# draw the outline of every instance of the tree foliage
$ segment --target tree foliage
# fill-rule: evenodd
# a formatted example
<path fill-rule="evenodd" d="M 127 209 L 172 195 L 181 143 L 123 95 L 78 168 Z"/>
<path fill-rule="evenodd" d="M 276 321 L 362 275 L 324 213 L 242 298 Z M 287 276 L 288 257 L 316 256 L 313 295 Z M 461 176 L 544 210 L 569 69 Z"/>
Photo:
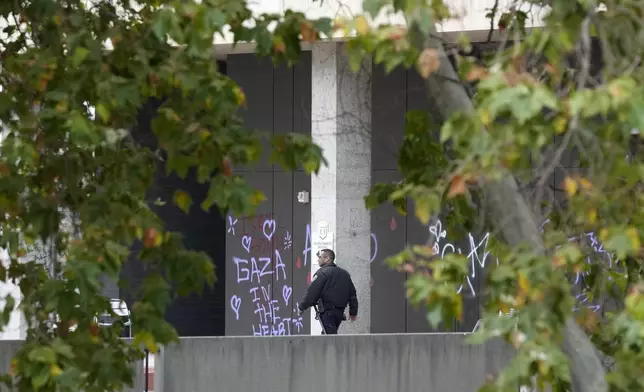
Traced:
<path fill-rule="evenodd" d="M 1 2 L 0 13 L 3 22 L 0 114 L 3 130 L 0 152 L 0 246 L 9 250 L 10 260 L 0 269 L 0 278 L 18 283 L 23 294 L 19 306 L 28 323 L 27 341 L 15 358 L 8 382 L 21 391 L 100 391 L 117 389 L 133 380 L 128 362 L 141 356 L 141 344 L 151 351 L 177 338 L 172 328 L 162 319 L 173 289 L 181 295 L 214 283 L 213 265 L 205 255 L 185 250 L 177 234 L 166 231 L 145 197 L 158 165 L 182 177 L 194 169 L 200 182 L 211 184 L 207 198 L 197 203 L 203 209 L 214 207 L 245 215 L 265 199 L 231 171 L 232 165 L 248 165 L 260 159 L 263 134 L 245 128 L 235 112 L 245 105 L 244 91 L 217 70 L 212 36 L 231 33 L 236 41 L 256 41 L 258 54 L 291 63 L 298 58 L 303 40 L 310 43 L 330 34 L 331 20 L 307 20 L 301 13 L 253 16 L 244 1 L 92 0 L 18 0 Z M 456 231 L 491 230 L 497 263 L 486 270 L 483 327 L 472 339 L 476 341 L 502 336 L 519 351 L 508 368 L 483 388 L 487 390 L 516 390 L 517 384 L 553 385 L 560 390 L 641 391 L 644 338 L 644 289 L 641 244 L 643 216 L 641 135 L 633 129 L 644 129 L 641 54 L 644 48 L 641 4 L 631 0 L 604 2 L 561 0 L 524 0 L 505 10 L 495 1 L 488 15 L 502 42 L 492 52 L 472 57 L 472 45 L 463 37 L 454 48 L 442 42 L 434 26 L 452 16 L 447 1 L 365 0 L 364 15 L 333 22 L 333 31 L 349 36 L 346 53 L 356 70 L 367 55 L 390 71 L 399 66 L 414 67 L 425 78 L 428 94 L 443 93 L 432 122 L 424 111 L 407 113 L 404 143 L 399 154 L 400 183 L 375 185 L 365 202 L 369 208 L 389 202 L 406 214 L 406 199 L 414 199 L 414 214 L 426 224 L 439 217 Z M 462 297 L 456 291 L 469 271 L 461 255 L 436 256 L 431 243 L 409 248 L 389 260 L 392 265 L 409 271 L 408 296 L 413 302 L 427 304 L 429 322 L 436 324 L 462 315 Z M 115 278 L 135 242 L 143 244 L 139 255 L 150 272 L 133 308 L 135 345 L 118 340 L 119 328 L 98 329 L 93 318 L 112 309 L 100 293 L 100 276 Z M 287 134 L 272 139 L 272 159 L 290 170 L 299 165 L 314 174 L 324 162 L 319 148 L 300 135 Z M 139 145 L 130 133 L 142 104 L 153 98 L 162 102 L 154 124 L 155 146 Z M 600 314 L 574 311 L 576 289 L 591 298 L 615 298 L 614 305 Z M 374 16 L 386 10 L 404 15 L 406 25 L 373 25 Z M 609 258 L 598 258 L 580 234 L 595 231 Z M 45 244 L 50 267 L 29 259 L 26 252 L 35 244 Z M 172 201 L 185 212 L 197 207 L 187 192 L 177 189 Z M 531 9 L 544 7 L 543 28 L 526 28 Z M 573 333 L 581 324 L 596 348 L 591 351 L 574 351 L 588 343 L 586 336 Z M 17 301 L 7 297 L 0 326 L 5 324 Z M 546 197 L 554 172 L 559 198 Z M 598 355 L 607 361 L 606 369 L 592 367 Z M 565 171 L 572 149 L 577 170 Z M 581 289 L 570 281 L 581 273 L 584 277 Z M 601 68 L 591 56 L 600 48 Z M 447 52 L 454 58 L 458 75 L 447 58 Z M 542 234 L 537 230 L 548 219 Z"/>
<path fill-rule="evenodd" d="M 641 4 L 631 1 L 518 1 L 503 10 L 496 1 L 487 14 L 502 41 L 493 51 L 473 57 L 471 44 L 463 37 L 453 48 L 441 41 L 434 25 L 450 17 L 447 1 L 366 0 L 364 7 L 366 14 L 338 25 L 357 32 L 348 49 L 354 65 L 369 54 L 388 71 L 398 66 L 415 67 L 424 79 L 430 98 L 436 102 L 439 135 L 433 135 L 425 112 L 410 112 L 398 164 L 403 182 L 376 185 L 366 200 L 368 208 L 391 202 L 404 212 L 405 198 L 414 199 L 416 216 L 426 224 L 439 217 L 461 234 L 475 228 L 492 232 L 492 250 L 499 263 L 487 267 L 484 293 L 483 326 L 471 339 L 476 342 L 502 336 L 517 349 L 518 356 L 485 390 L 516 390 L 518 385 L 552 386 L 557 390 L 588 391 L 632 391 L 644 388 L 641 372 L 644 340 L 644 290 L 641 237 L 644 232 L 642 142 L 643 70 L 641 62 L 642 42 Z M 436 255 L 432 244 L 410 247 L 389 260 L 391 265 L 413 273 L 407 284 L 410 300 L 427 306 L 430 323 L 462 318 L 462 296 L 456 293 L 469 271 L 463 254 Z M 574 311 L 578 292 L 594 301 L 613 299 L 599 315 L 586 310 Z M 362 25 L 384 11 L 404 14 L 406 26 Z M 539 7 L 543 14 L 543 27 L 527 29 L 528 11 Z M 588 342 L 573 320 L 583 327 L 596 348 L 583 351 Z M 448 53 L 456 60 L 458 76 L 447 59 Z M 585 240 L 589 232 L 598 233 L 591 242 Z M 595 365 L 602 359 L 606 369 Z"/>
<path fill-rule="evenodd" d="M 246 104 L 243 91 L 217 69 L 212 37 L 232 33 L 236 41 L 256 41 L 258 55 L 272 57 L 276 61 L 296 61 L 300 52 L 300 39 L 315 41 L 330 27 L 330 20 L 307 21 L 301 13 L 253 16 L 245 1 L 210 0 L 198 1 L 130 0 L 20 0 L 0 2 L 1 49 L 0 98 L 1 145 L 0 150 L 0 246 L 8 251 L 9 259 L 0 264 L 0 281 L 18 283 L 23 298 L 4 297 L 0 329 L 6 325 L 15 306 L 25 315 L 27 338 L 12 362 L 11 374 L 4 379 L 18 391 L 102 391 L 119 389 L 133 381 L 129 362 L 142 356 L 142 346 L 152 352 L 176 338 L 175 330 L 164 320 L 164 312 L 175 294 L 184 295 L 214 283 L 214 266 L 205 254 L 184 249 L 179 234 L 166 230 L 146 196 L 158 167 L 181 177 L 194 170 L 200 183 L 211 184 L 206 199 L 193 201 L 187 192 L 177 189 L 172 202 L 186 212 L 193 208 L 230 210 L 236 214 L 249 214 L 265 197 L 232 172 L 232 166 L 253 164 L 260 158 L 263 133 L 245 128 L 235 112 Z M 149 271 L 133 306 L 134 345 L 119 339 L 122 326 L 98 328 L 94 316 L 112 311 L 109 301 L 101 295 L 101 277 L 116 279 L 134 243 L 142 244 L 138 257 Z M 301 134 L 281 134 L 270 141 L 276 151 L 272 160 L 290 170 L 300 164 L 309 173 L 317 172 L 323 160 L 320 149 Z M 153 145 L 137 143 L 133 133 L 140 108 L 152 98 L 162 102 L 152 125 L 155 138 Z M 28 250 L 41 243 L 49 263 L 44 265 L 28 255 Z"/>

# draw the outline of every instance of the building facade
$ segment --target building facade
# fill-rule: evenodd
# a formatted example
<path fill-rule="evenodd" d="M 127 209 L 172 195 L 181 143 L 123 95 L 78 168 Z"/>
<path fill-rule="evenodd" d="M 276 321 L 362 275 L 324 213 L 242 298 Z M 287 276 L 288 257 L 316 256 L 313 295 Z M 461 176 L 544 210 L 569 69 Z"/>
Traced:
<path fill-rule="evenodd" d="M 221 68 L 244 89 L 248 105 L 240 114 L 249 128 L 256 128 L 273 135 L 285 132 L 297 132 L 309 135 L 323 148 L 328 165 L 316 176 L 308 176 L 301 170 L 287 172 L 269 162 L 267 152 L 257 166 L 234 168 L 235 173 L 243 176 L 268 197 L 254 216 L 221 215 L 216 208 L 208 212 L 194 207 L 187 216 L 171 203 L 155 207 L 169 229 L 182 232 L 187 248 L 206 252 L 216 265 L 217 283 L 200 295 L 176 299 L 166 316 L 182 336 L 320 334 L 319 325 L 309 313 L 298 317 L 295 308 L 317 267 L 315 251 L 328 246 L 336 251 L 338 264 L 351 273 L 358 291 L 360 306 L 358 321 L 344 324 L 340 333 L 431 332 L 424 311 L 409 304 L 405 297 L 406 274 L 392 270 L 382 262 L 385 258 L 402 250 L 406 245 L 427 243 L 433 237 L 438 239 L 438 252 L 463 252 L 470 261 L 470 275 L 459 291 L 464 295 L 464 319 L 449 326 L 456 331 L 471 331 L 479 318 L 479 296 L 484 268 L 492 260 L 486 250 L 486 233 L 472 233 L 469 238 L 454 244 L 440 224 L 430 227 L 424 226 L 412 215 L 402 216 L 391 206 L 382 206 L 372 212 L 365 209 L 364 197 L 373 184 L 400 180 L 396 155 L 403 140 L 406 111 L 416 109 L 431 111 L 436 102 L 426 96 L 420 76 L 412 70 L 398 69 L 387 75 L 381 67 L 366 62 L 357 74 L 350 71 L 340 42 L 324 42 L 308 47 L 295 67 L 277 66 L 254 55 L 252 42 L 232 47 L 230 36 L 215 39 Z M 439 27 L 448 40 L 465 31 L 473 41 L 487 40 L 489 20 L 484 17 L 494 0 L 453 0 L 453 7 L 464 17 Z M 305 11 L 309 17 L 347 16 L 360 11 L 361 0 L 315 2 L 311 1 L 265 0 L 255 5 L 257 12 L 282 12 L 288 8 Z M 132 303 L 145 272 L 142 264 L 133 259 L 124 265 L 120 285 L 105 281 L 105 295 Z M 201 199 L 207 192 L 207 186 L 199 185 L 192 174 L 185 179 L 165 175 L 160 169 L 149 199 L 171 200 L 174 190 L 179 187 Z M 154 144 L 150 124 L 159 103 L 151 100 L 142 109 L 138 124 L 133 133 L 140 142 Z M 20 326 L 20 315 L 16 312 L 12 320 L 12 328 L 0 334 L 0 338 L 24 339 Z M 0 286 L 0 295 L 10 292 L 16 294 L 16 287 Z M 398 22 L 400 17 L 378 17 L 377 22 Z M 509 8 L 512 1 L 501 1 L 500 9 Z"/>

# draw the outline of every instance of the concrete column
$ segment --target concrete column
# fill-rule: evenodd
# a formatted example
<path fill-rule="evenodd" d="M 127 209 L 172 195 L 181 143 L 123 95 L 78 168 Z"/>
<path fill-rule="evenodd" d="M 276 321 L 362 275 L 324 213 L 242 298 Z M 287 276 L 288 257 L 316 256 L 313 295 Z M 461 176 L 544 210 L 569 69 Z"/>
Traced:
<path fill-rule="evenodd" d="M 371 186 L 371 62 L 367 60 L 356 74 L 351 71 L 342 43 L 317 43 L 312 49 L 312 140 L 322 147 L 328 166 L 322 168 L 317 176 L 312 176 L 311 193 L 311 275 L 318 270 L 315 255 L 319 249 L 327 247 L 336 252 L 336 263 L 350 273 L 357 289 L 359 304 L 358 320 L 354 323 L 344 322 L 340 329 L 341 334 L 370 333 L 371 320 L 370 255 L 370 215 L 363 202 Z M 317 335 L 322 331 L 313 311 L 311 317 L 311 335 Z"/>

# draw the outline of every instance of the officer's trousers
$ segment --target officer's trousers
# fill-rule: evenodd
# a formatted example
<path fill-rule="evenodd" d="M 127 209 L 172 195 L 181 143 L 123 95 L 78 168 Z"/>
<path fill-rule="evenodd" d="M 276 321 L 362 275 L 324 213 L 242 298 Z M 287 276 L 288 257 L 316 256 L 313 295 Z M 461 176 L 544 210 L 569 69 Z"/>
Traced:
<path fill-rule="evenodd" d="M 323 311 L 320 315 L 320 319 L 324 325 L 325 331 L 327 335 L 337 334 L 339 327 L 343 320 L 343 316 L 344 314 L 343 310 L 336 308 L 331 309 Z"/>

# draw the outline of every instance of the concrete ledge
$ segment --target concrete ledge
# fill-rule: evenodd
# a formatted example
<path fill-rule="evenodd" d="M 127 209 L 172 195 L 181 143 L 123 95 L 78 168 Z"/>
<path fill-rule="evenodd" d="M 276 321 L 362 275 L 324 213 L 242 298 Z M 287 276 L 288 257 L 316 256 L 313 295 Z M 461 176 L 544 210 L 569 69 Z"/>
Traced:
<path fill-rule="evenodd" d="M 513 357 L 514 351 L 502 341 L 493 341 L 483 345 L 468 345 L 465 341 L 468 334 L 453 333 L 449 334 L 395 334 L 269 337 L 227 337 L 181 338 L 180 343 L 165 347 L 154 361 L 154 392 L 196 391 L 259 392 L 271 391 L 292 392 L 460 392 L 478 391 L 488 374 L 496 374 Z M 11 359 L 22 341 L 0 341 L 0 373 L 7 373 Z M 143 362 L 136 365 L 134 392 L 144 391 L 144 375 Z"/>
<path fill-rule="evenodd" d="M 469 345 L 465 343 L 466 334 L 400 334 L 396 335 L 350 335 L 328 336 L 259 337 L 181 338 L 180 344 L 167 347 L 156 360 L 155 392 L 202 391 L 252 392 L 259 391 L 302 392 L 372 391 L 426 392 L 475 391 L 485 382 L 486 375 L 498 372 L 512 357 L 513 350 L 502 342 L 492 342 L 485 345 Z"/>

